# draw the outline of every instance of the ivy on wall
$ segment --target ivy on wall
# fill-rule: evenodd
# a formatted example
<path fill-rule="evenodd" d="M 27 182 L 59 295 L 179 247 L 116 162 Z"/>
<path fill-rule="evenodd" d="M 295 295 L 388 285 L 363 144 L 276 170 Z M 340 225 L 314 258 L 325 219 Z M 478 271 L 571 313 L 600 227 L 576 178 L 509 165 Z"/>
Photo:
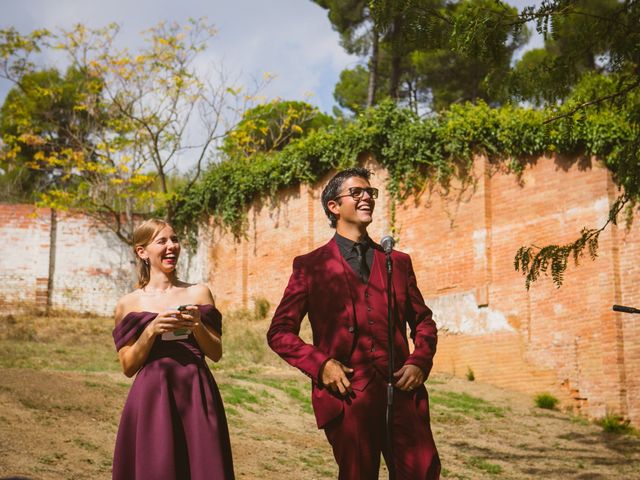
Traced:
<path fill-rule="evenodd" d="M 388 189 L 393 198 L 400 201 L 413 192 L 422 189 L 426 182 L 435 181 L 446 186 L 454 176 L 462 179 L 469 178 L 475 154 L 485 154 L 491 162 L 504 164 L 507 169 L 517 174 L 522 172 L 528 160 L 547 154 L 596 156 L 616 174 L 623 163 L 629 147 L 639 137 L 638 124 L 630 121 L 619 109 L 611 110 L 604 108 L 570 111 L 550 121 L 550 117 L 559 113 L 509 106 L 493 108 L 484 103 L 456 105 L 436 116 L 423 118 L 388 101 L 358 116 L 354 121 L 315 131 L 277 152 L 257 154 L 248 158 L 234 158 L 212 165 L 198 184 L 180 195 L 182 199 L 177 210 L 176 227 L 189 232 L 198 220 L 210 215 L 238 236 L 242 234 L 247 207 L 254 199 L 270 197 L 280 189 L 302 183 L 312 183 L 331 170 L 354 166 L 360 154 L 370 152 L 389 173 Z M 618 183 L 626 188 L 625 178 L 617 178 Z"/>

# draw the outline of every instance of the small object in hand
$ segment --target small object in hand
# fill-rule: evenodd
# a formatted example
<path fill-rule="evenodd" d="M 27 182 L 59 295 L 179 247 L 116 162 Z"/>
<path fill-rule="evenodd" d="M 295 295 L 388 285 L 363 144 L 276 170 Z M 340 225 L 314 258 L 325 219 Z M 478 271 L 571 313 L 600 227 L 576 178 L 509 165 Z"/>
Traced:
<path fill-rule="evenodd" d="M 190 331 L 185 328 L 181 328 L 175 330 L 171 332 L 166 332 L 162 334 L 162 340 L 168 340 L 168 341 L 185 339 L 189 337 Z M 186 312 L 189 305 L 181 305 L 174 308 L 181 312 Z"/>

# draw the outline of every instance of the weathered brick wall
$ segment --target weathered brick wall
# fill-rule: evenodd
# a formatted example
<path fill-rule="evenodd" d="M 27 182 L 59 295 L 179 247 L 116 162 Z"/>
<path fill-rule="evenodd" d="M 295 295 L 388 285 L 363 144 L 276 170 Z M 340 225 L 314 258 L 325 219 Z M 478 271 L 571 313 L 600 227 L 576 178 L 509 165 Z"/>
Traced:
<path fill-rule="evenodd" d="M 42 308 L 46 307 L 50 260 L 54 262 L 51 297 L 51 307 L 110 315 L 119 296 L 131 287 L 133 272 L 129 250 L 112 234 L 83 215 L 58 213 L 55 246 L 51 257 L 51 213 L 49 209 L 35 209 L 29 205 L 0 205 L 0 235 L 2 242 L 0 257 L 0 302 L 12 308 L 37 306 Z"/>
<path fill-rule="evenodd" d="M 45 308 L 47 303 L 47 290 L 50 285 L 51 308 L 111 315 L 119 297 L 133 288 L 135 280 L 131 249 L 119 240 L 112 232 L 81 214 L 59 213 L 55 230 L 55 246 L 51 256 L 51 213 L 49 209 L 35 209 L 31 206 L 1 204 L 0 211 L 0 304 L 7 308 L 15 309 L 23 306 Z M 203 278 L 207 267 L 206 256 L 182 255 L 179 270 L 190 274 L 181 276 L 196 281 Z M 49 265 L 52 260 L 54 264 L 52 282 L 49 281 Z"/>
<path fill-rule="evenodd" d="M 46 295 L 48 280 L 50 215 L 49 210 L 41 209 L 35 210 L 32 206 L 20 205 L 0 205 L 0 237 L 1 241 L 0 264 L 0 304 L 19 303 L 46 305 Z"/>
<path fill-rule="evenodd" d="M 533 394 L 548 391 L 562 399 L 564 405 L 596 418 L 610 411 L 621 413 L 640 425 L 640 381 L 634 373 L 640 368 L 640 316 L 612 313 L 611 304 L 640 305 L 640 229 L 637 224 L 628 231 L 622 226 L 609 228 L 601 235 L 599 257 L 594 261 L 584 257 L 579 268 L 569 268 L 563 288 L 557 290 L 549 279 L 542 279 L 526 291 L 523 277 L 513 269 L 514 254 L 521 245 L 569 242 L 575 239 L 582 226 L 601 227 L 617 192 L 608 171 L 594 161 L 544 157 L 530 163 L 520 177 L 499 170 L 484 159 L 478 157 L 470 185 L 453 184 L 446 194 L 432 185 L 415 198 L 410 198 L 396 208 L 398 248 L 411 254 L 421 290 L 435 314 L 441 332 L 434 372 L 464 376 L 471 368 L 477 380 Z M 191 281 L 208 280 L 220 309 L 251 308 L 257 298 L 267 298 L 273 306 L 279 301 L 290 274 L 292 258 L 325 243 L 333 235 L 318 199 L 329 175 L 312 186 L 293 187 L 279 193 L 276 202 L 255 202 L 249 210 L 247 235 L 239 240 L 212 223 L 202 234 L 198 254 L 181 258 L 180 276 Z M 118 297 L 130 289 L 134 278 L 128 250 L 113 235 L 79 215 L 65 215 L 58 222 L 52 297 L 54 307 L 110 314 Z M 2 247 L 0 254 L 0 303 L 41 303 L 46 297 L 48 280 L 50 212 L 29 207 L 0 205 Z M 375 240 L 390 230 L 391 207 L 387 194 L 380 195 L 370 233 Z M 364 163 L 376 172 L 372 184 L 383 188 L 387 174 L 369 157 Z"/>
<path fill-rule="evenodd" d="M 612 303 L 640 305 L 640 234 L 636 225 L 628 232 L 622 227 L 609 228 L 601 235 L 599 257 L 594 261 L 584 257 L 579 268 L 569 268 L 564 286 L 557 290 L 549 279 L 542 279 L 526 291 L 523 276 L 512 267 L 515 253 L 521 245 L 568 242 L 574 240 L 583 226 L 598 227 L 603 224 L 616 193 L 608 171 L 590 159 L 540 158 L 532 162 L 520 177 L 499 170 L 484 159 L 477 158 L 472 182 L 467 185 L 453 184 L 446 195 L 434 185 L 397 207 L 398 248 L 411 254 L 421 290 L 435 314 L 441 333 L 434 371 L 462 376 L 471 368 L 477 380 L 533 394 L 547 391 L 561 398 L 565 406 L 597 418 L 608 411 L 623 413 L 640 424 L 640 383 L 633 374 L 640 366 L 640 317 L 611 312 Z M 326 242 L 332 235 L 318 197 L 328 177 L 311 187 L 303 186 L 282 191 L 276 204 L 255 203 L 250 210 L 247 236 L 240 242 L 218 228 L 212 228 L 209 249 L 210 282 L 218 303 L 224 308 L 251 307 L 255 298 L 262 297 L 277 305 L 291 271 L 292 258 Z M 369 231 L 376 240 L 389 231 L 390 207 L 386 194 L 377 203 L 374 223 Z M 377 172 L 372 183 L 382 188 L 386 175 L 370 158 L 365 162 Z"/>

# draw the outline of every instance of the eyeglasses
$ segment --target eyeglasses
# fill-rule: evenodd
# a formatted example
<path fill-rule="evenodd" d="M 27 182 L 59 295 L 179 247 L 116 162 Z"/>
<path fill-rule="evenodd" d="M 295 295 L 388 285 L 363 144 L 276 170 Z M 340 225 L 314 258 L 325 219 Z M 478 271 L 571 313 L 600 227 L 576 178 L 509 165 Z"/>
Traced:
<path fill-rule="evenodd" d="M 375 199 L 378 197 L 379 190 L 377 188 L 369 187 L 348 187 L 348 193 L 342 194 L 335 197 L 334 196 L 334 200 L 346 196 L 351 196 L 354 200 L 358 200 L 362 199 L 365 192 L 369 195 L 370 198 Z"/>

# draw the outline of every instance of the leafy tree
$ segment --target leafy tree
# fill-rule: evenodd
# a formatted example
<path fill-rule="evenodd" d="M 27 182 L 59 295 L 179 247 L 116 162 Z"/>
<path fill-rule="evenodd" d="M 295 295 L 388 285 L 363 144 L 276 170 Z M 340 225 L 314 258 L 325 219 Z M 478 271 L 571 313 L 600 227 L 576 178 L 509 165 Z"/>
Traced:
<path fill-rule="evenodd" d="M 535 66 L 520 72 L 520 85 L 527 85 L 529 94 L 535 101 L 546 100 L 554 108 L 547 121 L 560 127 L 574 119 L 612 115 L 624 119 L 631 135 L 623 144 L 606 156 L 606 161 L 620 190 L 618 198 L 611 207 L 607 221 L 599 228 L 584 228 L 576 241 L 562 245 L 532 246 L 520 248 L 515 259 L 515 267 L 525 273 L 527 287 L 543 274 L 550 274 L 558 287 L 563 283 L 563 275 L 571 260 L 576 264 L 587 251 L 592 258 L 597 255 L 599 234 L 611 224 L 616 224 L 623 214 L 629 226 L 640 201 L 640 48 L 640 7 L 637 1 L 614 2 L 589 0 L 569 1 L 555 0 L 524 9 L 515 22 L 535 20 L 539 31 L 551 37 L 546 46 L 547 54 L 538 54 L 527 61 Z M 548 72 L 541 83 L 542 88 L 535 90 L 534 83 L 541 70 Z M 471 29 L 469 35 L 476 36 L 480 31 Z"/>
<path fill-rule="evenodd" d="M 19 84 L 10 90 L 0 111 L 0 135 L 5 143 L 12 146 L 13 152 L 3 156 L 2 169 L 4 173 L 1 177 L 3 190 L 0 194 L 3 201 L 35 201 L 40 192 L 55 185 L 61 186 L 66 183 L 61 170 L 56 165 L 38 160 L 41 156 L 45 156 L 84 144 L 89 144 L 92 131 L 99 118 L 86 110 L 75 108 L 88 98 L 98 95 L 102 88 L 102 82 L 70 67 L 63 78 L 57 70 L 53 69 L 32 72 L 23 76 Z"/>
<path fill-rule="evenodd" d="M 102 114 L 98 110 L 90 111 L 78 106 L 90 103 L 101 94 L 103 85 L 99 79 L 73 68 L 69 68 L 63 77 L 56 69 L 51 69 L 26 73 L 8 94 L 0 111 L 0 135 L 8 149 L 0 155 L 0 163 L 3 173 L 0 177 L 1 201 L 35 201 L 41 193 L 54 190 L 64 191 L 74 187 L 75 179 L 64 170 L 59 158 L 70 152 L 92 145 L 91 137 L 101 120 Z M 57 211 L 54 205 L 50 205 L 50 242 L 51 250 L 55 252 L 57 241 L 56 229 Z M 51 305 L 51 296 L 55 274 L 55 260 L 49 262 L 47 297 L 47 312 Z M 95 159 L 87 154 L 86 161 L 92 163 Z"/>
<path fill-rule="evenodd" d="M 447 19 L 441 14 L 445 4 L 439 0 L 379 0 L 371 3 L 372 17 L 377 30 L 381 37 L 381 41 L 386 47 L 389 60 L 389 96 L 397 102 L 401 97 L 401 86 L 403 73 L 410 69 L 408 59 L 412 52 L 418 48 L 427 49 L 438 46 L 442 38 L 439 32 L 443 27 L 443 23 Z"/>
<path fill-rule="evenodd" d="M 358 114 L 367 108 L 367 93 L 368 89 L 369 73 L 365 67 L 361 65 L 357 65 L 354 69 L 346 69 L 341 72 L 339 80 L 334 89 L 334 98 L 341 107 Z"/>
<path fill-rule="evenodd" d="M 216 145 L 237 122 L 243 112 L 254 100 L 254 95 L 230 84 L 222 71 L 215 75 L 198 68 L 199 57 L 215 34 L 215 28 L 201 20 L 191 20 L 185 25 L 161 23 L 145 32 L 145 44 L 136 52 L 115 48 L 114 43 L 120 29 L 114 24 L 102 29 L 89 29 L 80 24 L 70 30 L 57 32 L 37 31 L 24 35 L 13 29 L 0 30 L 0 75 L 16 84 L 14 97 L 22 96 L 26 104 L 55 107 L 46 103 L 51 89 L 24 89 L 24 82 L 41 70 L 52 70 L 34 63 L 33 54 L 46 49 L 64 54 L 70 72 L 81 72 L 82 79 L 87 77 L 90 95 L 80 89 L 78 94 L 66 97 L 65 111 L 73 112 L 74 128 L 81 129 L 72 141 L 52 143 L 53 133 L 39 127 L 41 117 L 35 115 L 3 116 L 7 121 L 5 128 L 21 133 L 4 136 L 0 159 L 6 163 L 33 154 L 32 167 L 40 169 L 45 177 L 54 171 L 65 183 L 51 183 L 39 197 L 40 204 L 60 209 L 80 208 L 112 229 L 122 241 L 130 243 L 135 216 L 161 213 L 170 221 L 174 218 L 178 189 L 193 185 L 199 178 Z M 180 182 L 172 182 L 170 178 L 185 161 L 194 165 Z M 63 125 L 65 120 L 53 112 L 45 113 L 57 126 Z"/>
<path fill-rule="evenodd" d="M 525 44 L 529 37 L 528 30 L 513 27 L 499 21 L 504 14 L 517 15 L 517 10 L 512 7 L 499 5 L 492 1 L 482 0 L 468 0 L 447 6 L 448 22 L 444 22 L 438 47 L 418 49 L 413 52 L 412 59 L 418 79 L 418 89 L 430 93 L 431 107 L 438 112 L 454 103 L 483 101 L 494 105 L 503 104 L 510 99 L 505 80 L 511 70 L 510 63 L 514 52 Z M 497 47 L 487 50 L 481 45 L 466 45 L 464 51 L 459 51 L 458 41 L 454 35 L 455 29 L 478 16 L 478 12 L 488 15 L 493 25 L 490 31 Z"/>
<path fill-rule="evenodd" d="M 376 104 L 379 81 L 380 50 L 379 46 L 380 36 L 379 30 L 371 15 L 370 1 L 365 0 L 312 0 L 317 4 L 328 11 L 328 17 L 334 29 L 341 34 L 341 42 L 346 51 L 350 53 L 368 57 L 367 70 L 368 74 L 365 106 L 370 107 Z M 347 105 L 356 106 L 351 101 L 347 101 Z M 355 80 L 352 75 L 346 74 L 351 80 Z"/>
<path fill-rule="evenodd" d="M 339 80 L 334 89 L 334 98 L 341 107 L 357 114 L 363 112 L 368 106 L 368 89 L 370 78 L 370 73 L 363 65 L 358 65 L 352 69 L 346 69 L 341 72 Z M 383 87 L 376 98 L 379 103 L 389 97 L 387 94 L 381 93 L 388 90 L 388 74 L 385 62 L 381 62 L 381 67 L 378 73 L 377 83 Z"/>
<path fill-rule="evenodd" d="M 577 262 L 586 252 L 596 256 L 599 234 L 623 214 L 629 223 L 637 211 L 640 198 L 640 100 L 640 3 L 636 0 L 548 0 L 519 12 L 503 3 L 480 0 L 467 0 L 441 5 L 420 0 L 396 1 L 376 1 L 369 4 L 368 19 L 376 28 L 382 51 L 389 51 L 389 95 L 397 101 L 411 97 L 414 105 L 425 99 L 437 110 L 461 100 L 485 100 L 493 104 L 516 100 L 525 100 L 545 109 L 546 123 L 569 138 L 582 139 L 564 147 L 573 153 L 596 152 L 604 160 L 620 190 L 618 199 L 613 204 L 606 223 L 599 228 L 585 228 L 577 240 L 568 244 L 543 247 L 522 247 L 515 259 L 515 266 L 527 275 L 527 287 L 543 273 L 549 273 L 559 287 L 571 257 Z M 360 109 L 362 104 L 362 82 L 365 72 L 357 69 L 343 76 L 336 92 L 341 104 Z M 546 37 L 545 48 L 526 53 L 511 71 L 509 67 L 512 54 L 526 39 L 528 22 L 535 22 L 537 31 Z M 602 134 L 588 131 L 576 133 L 571 130 L 605 123 L 612 114 L 623 121 L 624 131 L 607 132 L 609 136 L 620 140 L 610 152 L 602 146 Z"/>
<path fill-rule="evenodd" d="M 279 151 L 293 141 L 303 137 L 316 130 L 326 127 L 332 123 L 333 119 L 319 111 L 316 107 L 300 101 L 289 101 L 275 100 L 268 103 L 254 107 L 246 111 L 238 124 L 225 138 L 221 149 L 228 158 L 248 158 L 260 152 L 264 153 Z"/>
<path fill-rule="evenodd" d="M 550 17 L 544 48 L 528 51 L 515 66 L 511 80 L 514 96 L 539 105 L 557 102 L 566 99 L 575 85 L 585 73 L 594 72 L 604 73 L 608 71 L 605 59 L 609 52 L 607 38 L 612 25 L 610 19 L 616 15 L 620 5 L 616 0 L 582 0 L 567 5 L 561 14 L 556 14 Z"/>
<path fill-rule="evenodd" d="M 514 51 L 522 46 L 528 40 L 528 30 L 518 25 L 512 26 L 500 22 L 504 14 L 517 15 L 516 9 L 487 0 L 466 0 L 455 3 L 445 4 L 439 0 L 404 0 L 370 2 L 369 24 L 374 25 L 379 39 L 376 76 L 378 84 L 384 86 L 388 96 L 416 111 L 429 107 L 435 110 L 440 110 L 455 102 L 483 100 L 496 104 L 509 100 L 504 79 L 510 70 L 510 62 Z M 466 52 L 456 50 L 458 46 L 454 31 L 466 22 L 476 17 L 479 10 L 492 13 L 490 33 L 500 46 L 489 50 L 485 49 L 480 45 L 468 45 Z M 363 101 L 365 89 L 363 79 L 372 76 L 372 71 L 359 66 L 354 69 L 344 71 L 333 94 L 340 105 L 356 112 L 370 104 Z M 356 49 L 351 49 L 351 53 L 361 53 Z"/>

